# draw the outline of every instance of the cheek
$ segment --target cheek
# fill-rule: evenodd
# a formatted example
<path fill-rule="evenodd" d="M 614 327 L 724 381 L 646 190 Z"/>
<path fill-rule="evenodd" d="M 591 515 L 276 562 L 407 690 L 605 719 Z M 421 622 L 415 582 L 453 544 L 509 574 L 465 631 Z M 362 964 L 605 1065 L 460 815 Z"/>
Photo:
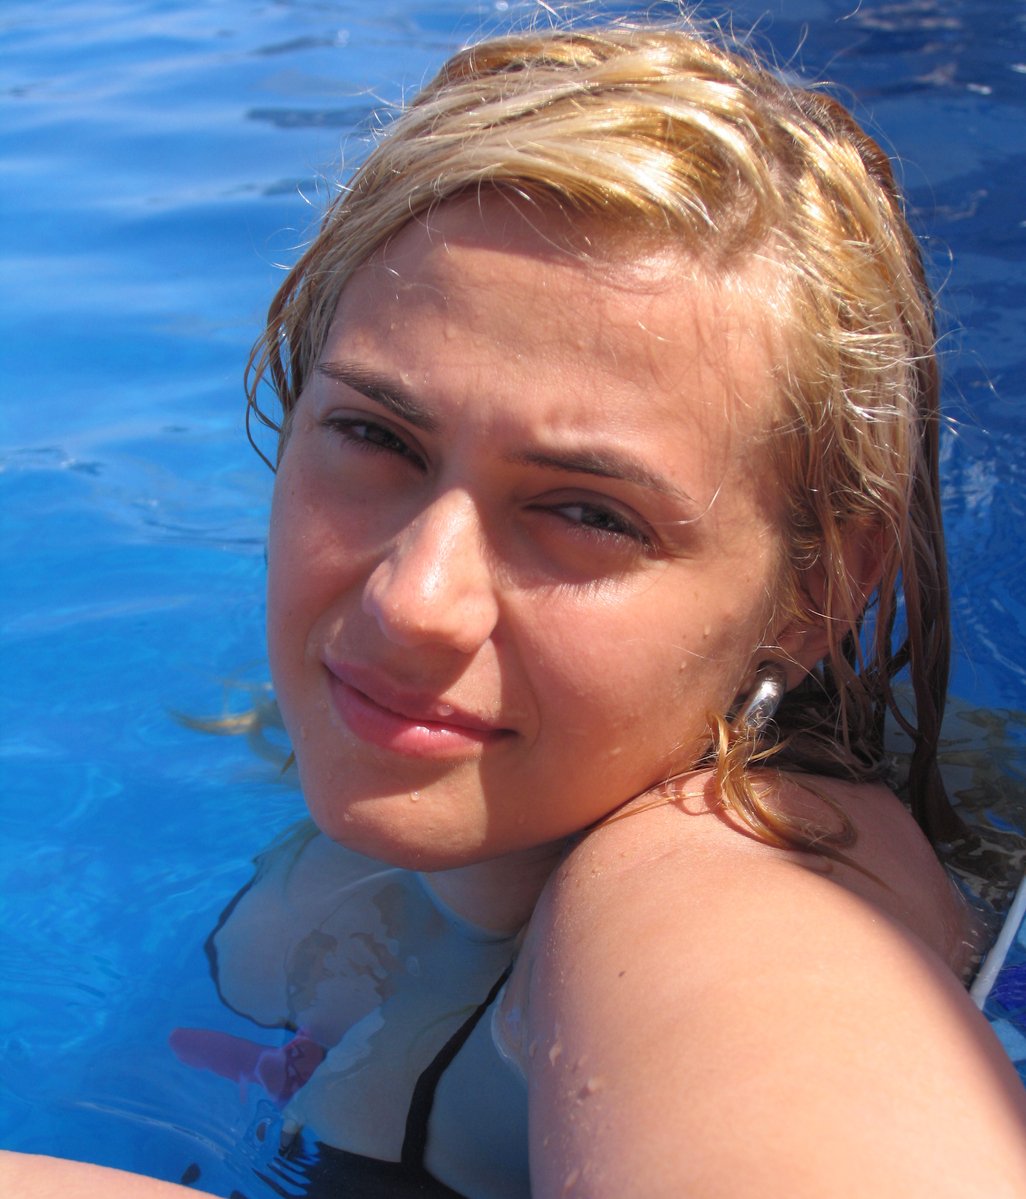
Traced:
<path fill-rule="evenodd" d="M 292 642 L 299 629 L 299 615 L 295 610 L 296 595 L 303 593 L 296 585 L 294 565 L 290 560 L 287 539 L 282 535 L 281 514 L 276 493 L 268 540 L 268 563 L 266 601 L 266 637 L 268 658 L 272 682 L 279 705 L 284 709 L 289 706 L 289 665 L 298 655 Z"/>
<path fill-rule="evenodd" d="M 288 470 L 283 468 L 276 479 L 268 538 L 267 615 L 267 639 L 272 678 L 278 691 L 286 690 L 290 672 L 301 664 L 306 639 L 317 612 L 325 603 L 330 584 L 330 573 L 326 568 L 325 557 L 330 548 L 319 528 L 319 513 Z"/>
<path fill-rule="evenodd" d="M 283 606 L 288 606 L 291 600 L 289 584 L 302 557 L 296 550 L 297 539 L 305 539 L 305 522 L 298 518 L 302 506 L 295 487 L 284 470 L 280 470 L 275 482 L 268 535 L 268 595 L 269 611 L 277 611 Z"/>
<path fill-rule="evenodd" d="M 664 762 L 667 755 L 679 757 L 703 751 L 708 735 L 708 715 L 727 711 L 736 698 L 761 644 L 765 618 L 762 607 L 746 607 L 721 600 L 714 604 L 704 589 L 692 594 L 667 580 L 667 585 L 621 606 L 611 606 L 601 613 L 560 609 L 550 604 L 534 627 L 545 632 L 533 638 L 525 659 L 534 663 L 535 693 L 545 697 L 548 713 L 555 716 L 563 738 L 586 742 L 602 758 L 624 754 L 637 761 Z"/>
<path fill-rule="evenodd" d="M 666 734 L 668 724 L 678 730 L 692 694 L 692 659 L 679 632 L 679 624 L 659 624 L 650 615 L 605 612 L 602 620 L 572 607 L 564 612 L 551 604 L 533 622 L 534 633 L 522 656 L 533 676 L 533 689 L 546 708 L 543 726 L 558 727 L 561 739 L 588 743 L 589 752 L 615 756 L 633 748 L 677 738 L 678 732 Z"/>
<path fill-rule="evenodd" d="M 332 622 L 359 607 L 363 586 L 378 557 L 376 547 L 382 539 L 374 506 L 349 504 L 324 478 L 316 463 L 290 452 L 285 456 L 275 483 L 268 537 L 267 607 L 267 641 L 272 680 L 287 705 L 289 687 L 304 665 L 313 633 L 322 636 Z"/>

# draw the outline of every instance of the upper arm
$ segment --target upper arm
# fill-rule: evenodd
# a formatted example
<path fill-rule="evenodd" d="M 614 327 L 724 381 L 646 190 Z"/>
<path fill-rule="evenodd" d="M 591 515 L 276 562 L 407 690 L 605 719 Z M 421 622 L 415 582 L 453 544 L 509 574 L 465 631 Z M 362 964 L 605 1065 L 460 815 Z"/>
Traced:
<path fill-rule="evenodd" d="M 947 966 L 885 908 L 776 852 L 714 831 L 677 845 L 671 824 L 658 857 L 638 850 L 637 839 L 606 828 L 586 839 L 555 878 L 538 912 L 530 944 L 529 1071 L 534 1199 L 556 1196 L 742 1196 L 972 1195 L 985 1176 L 988 1198 L 1026 1194 L 1026 1104 L 1021 1086 L 988 1028 Z"/>
<path fill-rule="evenodd" d="M 193 1189 L 122 1171 L 81 1162 L 0 1150 L 0 1188 L 3 1194 L 22 1199 L 189 1199 L 200 1199 L 201 1193 Z"/>

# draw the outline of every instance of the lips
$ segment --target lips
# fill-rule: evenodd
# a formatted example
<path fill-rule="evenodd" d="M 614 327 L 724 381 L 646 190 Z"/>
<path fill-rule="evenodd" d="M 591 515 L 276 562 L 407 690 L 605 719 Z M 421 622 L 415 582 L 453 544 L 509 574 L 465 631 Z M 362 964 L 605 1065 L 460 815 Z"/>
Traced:
<path fill-rule="evenodd" d="M 344 723 L 356 737 L 377 747 L 407 756 L 437 758 L 474 756 L 510 736 L 513 732 L 493 720 L 465 709 L 441 697 L 399 689 L 376 672 L 354 664 L 326 661 L 325 665 L 333 705 Z"/>

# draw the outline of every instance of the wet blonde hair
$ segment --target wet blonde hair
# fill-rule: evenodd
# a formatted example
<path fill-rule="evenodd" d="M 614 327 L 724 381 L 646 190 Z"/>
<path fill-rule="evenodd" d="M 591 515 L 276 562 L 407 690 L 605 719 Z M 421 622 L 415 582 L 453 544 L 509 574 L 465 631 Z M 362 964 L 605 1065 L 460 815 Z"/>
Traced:
<path fill-rule="evenodd" d="M 937 480 L 938 382 L 931 296 L 887 158 L 835 99 L 788 84 L 745 52 L 729 50 L 687 26 L 554 30 L 498 37 L 457 53 L 404 110 L 328 210 L 318 233 L 275 297 L 247 374 L 250 414 L 287 437 L 290 414 L 324 344 L 341 292 L 357 267 L 409 221 L 448 201 L 487 189 L 502 189 L 529 201 L 552 203 L 599 226 L 675 245 L 713 278 L 758 259 L 772 265 L 775 293 L 752 296 L 778 330 L 778 414 L 769 449 L 785 496 L 784 525 L 790 563 L 788 601 L 795 614 L 825 621 L 831 645 L 823 664 L 787 697 L 776 718 L 777 739 L 739 734 L 724 714 L 710 714 L 714 759 L 723 798 L 756 834 L 781 845 L 843 848 L 851 829 L 810 829 L 773 810 L 752 780 L 771 755 L 790 768 L 864 780 L 881 773 L 884 718 L 889 709 L 915 743 L 909 790 L 914 814 L 933 839 L 950 839 L 962 831 L 947 802 L 935 763 L 948 669 L 948 600 Z M 849 562 L 855 544 L 878 546 L 880 575 L 866 619 L 867 597 Z M 280 426 L 260 409 L 257 392 L 266 376 L 283 408 Z M 902 711 L 891 687 L 894 676 L 908 668 L 915 711 Z M 902 595 L 904 634 L 895 637 Z"/>

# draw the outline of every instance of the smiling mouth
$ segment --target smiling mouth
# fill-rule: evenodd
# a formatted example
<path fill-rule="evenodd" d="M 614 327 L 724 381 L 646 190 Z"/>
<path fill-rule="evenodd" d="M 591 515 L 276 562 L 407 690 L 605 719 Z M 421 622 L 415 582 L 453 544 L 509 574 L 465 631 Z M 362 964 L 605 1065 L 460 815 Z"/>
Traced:
<path fill-rule="evenodd" d="M 440 699 L 399 693 L 361 668 L 326 664 L 329 689 L 335 711 L 349 730 L 361 741 L 404 756 L 440 759 L 474 757 L 511 737 L 514 731 L 463 710 Z"/>

